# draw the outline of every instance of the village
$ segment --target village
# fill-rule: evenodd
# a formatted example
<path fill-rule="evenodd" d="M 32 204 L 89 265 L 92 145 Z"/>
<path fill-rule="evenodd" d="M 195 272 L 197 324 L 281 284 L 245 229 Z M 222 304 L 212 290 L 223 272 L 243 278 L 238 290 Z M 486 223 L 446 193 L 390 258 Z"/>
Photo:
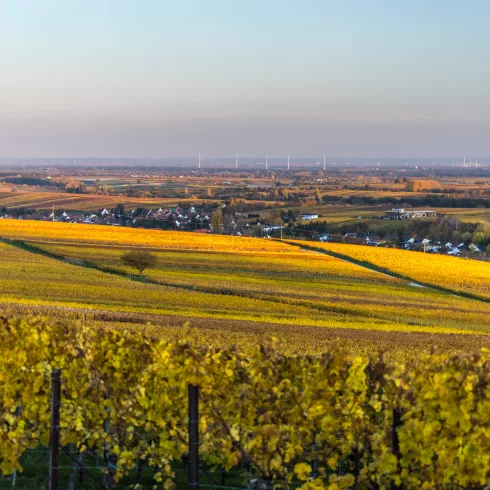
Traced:
<path fill-rule="evenodd" d="M 23 214 L 5 212 L 0 214 L 0 219 L 23 219 L 58 222 L 118 226 L 131 226 L 135 227 L 142 226 L 149 227 L 157 222 L 165 228 L 188 230 L 200 232 L 210 232 L 209 224 L 211 219 L 212 212 L 199 211 L 193 206 L 186 209 L 182 207 L 152 209 L 148 210 L 138 208 L 125 212 L 124 206 L 118 205 L 110 210 L 103 208 L 96 212 L 72 212 L 51 210 L 52 212 L 28 210 Z"/>
<path fill-rule="evenodd" d="M 308 239 L 322 242 L 355 244 L 376 247 L 387 247 L 433 254 L 445 254 L 451 256 L 485 258 L 489 255 L 489 251 L 467 236 L 457 242 L 440 240 L 414 236 L 401 240 L 400 236 L 387 234 L 383 237 L 371 232 L 319 233 L 302 228 L 296 223 L 308 223 L 319 219 L 320 215 L 313 213 L 296 214 L 282 212 L 280 218 L 273 223 L 260 219 L 258 214 L 248 214 L 230 211 L 225 205 L 215 207 L 193 206 L 185 207 L 181 206 L 152 209 L 137 208 L 126 211 L 123 205 L 119 204 L 111 209 L 103 208 L 95 212 L 71 212 L 62 210 L 38 211 L 28 209 L 23 212 L 10 212 L 6 209 L 0 210 L 0 219 L 14 219 L 129 227 L 151 229 L 188 231 L 206 234 L 210 233 L 269 238 Z M 384 220 L 413 220 L 443 216 L 431 210 L 412 211 L 401 208 L 394 208 L 385 214 Z"/>
<path fill-rule="evenodd" d="M 321 242 L 341 243 L 345 243 L 379 247 L 388 247 L 414 251 L 421 251 L 426 253 L 439 254 L 445 254 L 455 256 L 465 256 L 479 254 L 485 252 L 479 246 L 473 243 L 463 243 L 454 244 L 450 242 L 443 243 L 439 241 L 433 241 L 427 238 L 410 238 L 405 241 L 397 241 L 395 237 L 389 236 L 382 238 L 376 235 L 372 235 L 364 233 L 347 233 L 343 235 L 323 234 L 313 238 Z"/>

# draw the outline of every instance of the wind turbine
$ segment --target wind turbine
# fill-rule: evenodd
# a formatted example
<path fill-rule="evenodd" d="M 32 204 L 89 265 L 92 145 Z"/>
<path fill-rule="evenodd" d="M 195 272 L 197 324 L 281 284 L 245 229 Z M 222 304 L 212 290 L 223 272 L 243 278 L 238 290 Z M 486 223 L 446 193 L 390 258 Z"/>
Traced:
<path fill-rule="evenodd" d="M 235 168 L 238 169 L 238 154 L 236 154 L 236 157 Z"/>
<path fill-rule="evenodd" d="M 323 159 L 323 170 L 326 170 L 326 154 L 324 154 Z"/>
<path fill-rule="evenodd" d="M 268 153 L 266 156 L 265 166 L 266 172 L 268 169 Z"/>
<path fill-rule="evenodd" d="M 287 169 L 290 170 L 290 153 L 288 153 Z"/>
<path fill-rule="evenodd" d="M 202 168 L 201 167 L 201 155 L 199 152 L 198 159 L 198 169 Z"/>

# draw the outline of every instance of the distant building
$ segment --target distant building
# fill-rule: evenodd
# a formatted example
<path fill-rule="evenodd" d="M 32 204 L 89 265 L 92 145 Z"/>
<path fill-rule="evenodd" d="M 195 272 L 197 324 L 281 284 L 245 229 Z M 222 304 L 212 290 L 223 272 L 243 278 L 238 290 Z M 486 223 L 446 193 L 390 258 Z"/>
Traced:
<path fill-rule="evenodd" d="M 381 237 L 373 235 L 369 236 L 365 239 L 366 246 L 367 245 L 374 246 L 378 246 L 382 245 L 386 243 Z"/>
<path fill-rule="evenodd" d="M 301 214 L 301 219 L 304 220 L 309 220 L 318 218 L 320 216 L 317 214 Z"/>
<path fill-rule="evenodd" d="M 436 211 L 430 210 L 406 210 L 403 208 L 392 208 L 392 210 L 386 213 L 386 216 L 391 219 L 412 219 L 434 217 L 438 216 Z"/>

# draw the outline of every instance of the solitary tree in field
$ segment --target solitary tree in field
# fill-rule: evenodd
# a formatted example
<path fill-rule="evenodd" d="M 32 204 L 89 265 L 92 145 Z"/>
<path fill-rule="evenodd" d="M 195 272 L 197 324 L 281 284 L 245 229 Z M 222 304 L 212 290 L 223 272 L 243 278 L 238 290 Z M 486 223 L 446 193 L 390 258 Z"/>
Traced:
<path fill-rule="evenodd" d="M 150 267 L 154 267 L 157 263 L 157 258 L 154 254 L 144 251 L 132 251 L 122 254 L 121 258 L 124 265 L 134 268 L 138 270 L 141 277 L 144 270 Z"/>

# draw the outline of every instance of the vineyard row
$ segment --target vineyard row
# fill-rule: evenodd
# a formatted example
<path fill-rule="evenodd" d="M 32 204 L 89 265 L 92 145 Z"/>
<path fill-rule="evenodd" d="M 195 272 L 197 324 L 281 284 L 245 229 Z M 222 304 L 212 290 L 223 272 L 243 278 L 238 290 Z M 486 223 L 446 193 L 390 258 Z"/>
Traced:
<path fill-rule="evenodd" d="M 155 482 L 171 489 L 175 479 L 175 464 L 189 457 L 189 385 L 199 388 L 199 417 L 190 417 L 199 433 L 199 457 L 205 468 L 230 471 L 248 467 L 248 473 L 275 488 L 336 489 L 345 488 L 487 488 L 490 470 L 490 360 L 487 352 L 450 356 L 435 352 L 425 358 L 404 363 L 386 363 L 382 355 L 349 359 L 341 346 L 333 342 L 321 356 L 286 357 L 274 350 L 274 339 L 244 355 L 233 347 L 217 350 L 192 344 L 184 334 L 170 342 L 160 341 L 132 332 L 89 329 L 84 324 L 56 322 L 38 317 L 16 318 L 5 316 L 0 325 L 0 469 L 5 476 L 23 470 L 21 463 L 24 452 L 50 443 L 52 427 L 58 426 L 60 447 L 74 447 L 79 452 L 99 453 L 112 462 L 114 483 L 143 462 L 154 470 Z M 59 425 L 51 420 L 51 377 L 58 369 L 62 371 L 61 400 Z"/>

